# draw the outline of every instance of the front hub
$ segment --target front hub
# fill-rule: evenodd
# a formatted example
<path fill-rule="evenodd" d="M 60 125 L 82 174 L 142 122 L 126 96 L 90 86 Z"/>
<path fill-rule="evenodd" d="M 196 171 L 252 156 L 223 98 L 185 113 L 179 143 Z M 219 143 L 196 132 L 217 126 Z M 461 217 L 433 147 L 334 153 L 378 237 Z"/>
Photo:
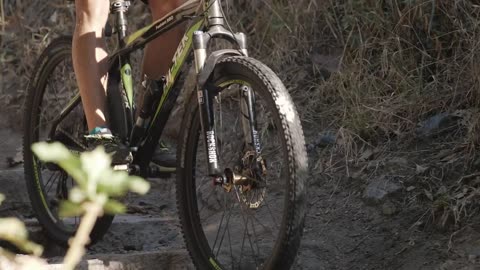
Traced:
<path fill-rule="evenodd" d="M 213 181 L 215 185 L 221 185 L 226 192 L 236 191 L 239 199 L 250 208 L 258 208 L 264 200 L 266 193 L 266 189 L 267 183 L 266 179 L 267 173 L 266 163 L 261 156 L 258 157 L 254 151 L 247 151 L 241 160 L 241 165 L 234 168 L 235 169 L 225 168 L 223 176 L 215 177 Z"/>

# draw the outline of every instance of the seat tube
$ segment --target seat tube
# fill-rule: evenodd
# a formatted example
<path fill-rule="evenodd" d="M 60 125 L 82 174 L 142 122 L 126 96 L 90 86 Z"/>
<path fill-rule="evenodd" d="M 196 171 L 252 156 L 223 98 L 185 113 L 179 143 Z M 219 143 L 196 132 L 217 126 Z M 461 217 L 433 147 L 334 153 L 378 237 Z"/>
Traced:
<path fill-rule="evenodd" d="M 120 44 L 122 47 L 125 45 L 124 40 L 127 34 L 127 21 L 126 14 L 130 6 L 130 1 L 120 0 L 116 0 L 111 3 L 111 5 L 110 12 L 116 16 L 116 22 L 115 20 L 117 31 L 118 37 Z"/>

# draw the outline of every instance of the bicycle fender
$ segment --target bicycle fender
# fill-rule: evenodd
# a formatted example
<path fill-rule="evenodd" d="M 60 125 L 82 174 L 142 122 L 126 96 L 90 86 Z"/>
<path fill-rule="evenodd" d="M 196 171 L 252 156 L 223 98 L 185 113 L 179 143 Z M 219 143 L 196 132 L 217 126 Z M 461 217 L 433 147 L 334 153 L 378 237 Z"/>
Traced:
<path fill-rule="evenodd" d="M 222 49 L 224 50 L 219 50 L 212 53 L 209 56 L 205 62 L 204 66 L 200 72 L 197 77 L 197 83 L 200 88 L 202 88 L 206 83 L 208 79 L 212 73 L 215 67 L 219 60 L 226 56 L 243 56 L 243 55 L 240 51 L 232 49 Z"/>

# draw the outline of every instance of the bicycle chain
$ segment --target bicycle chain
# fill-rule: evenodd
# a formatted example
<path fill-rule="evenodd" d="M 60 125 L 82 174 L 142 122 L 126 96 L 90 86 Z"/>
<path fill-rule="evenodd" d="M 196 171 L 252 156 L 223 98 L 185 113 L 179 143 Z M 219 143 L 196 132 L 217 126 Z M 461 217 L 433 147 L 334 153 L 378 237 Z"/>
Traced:
<path fill-rule="evenodd" d="M 74 137 L 69 133 L 62 128 L 60 127 L 58 127 L 57 130 L 62 133 L 74 142 L 84 150 L 88 150 L 88 146 L 87 146 L 80 141 L 79 139 Z"/>

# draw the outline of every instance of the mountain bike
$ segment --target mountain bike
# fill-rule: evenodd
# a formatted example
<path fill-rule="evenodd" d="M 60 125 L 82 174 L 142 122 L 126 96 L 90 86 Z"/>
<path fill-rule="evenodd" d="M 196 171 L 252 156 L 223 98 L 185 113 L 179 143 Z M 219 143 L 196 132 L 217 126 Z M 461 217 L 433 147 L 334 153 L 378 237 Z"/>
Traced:
<path fill-rule="evenodd" d="M 226 21 L 220 0 L 190 0 L 160 19 L 128 36 L 126 18 L 130 1 L 114 0 L 111 4 L 111 14 L 115 20 L 112 29 L 118 40 L 118 48 L 109 58 L 107 97 L 112 132 L 131 148 L 134 160 L 126 169 L 129 173 L 146 177 L 157 177 L 150 161 L 181 90 L 189 91 L 177 146 L 176 196 L 178 212 L 185 243 L 194 264 L 200 269 L 288 269 L 292 265 L 301 240 L 306 210 L 306 184 L 308 164 L 301 122 L 288 91 L 274 72 L 259 61 L 248 56 L 246 37 L 244 33 L 234 33 Z M 65 219 L 58 216 L 58 203 L 67 197 L 73 180 L 56 165 L 38 161 L 29 146 L 38 141 L 59 141 L 76 153 L 88 150 L 85 136 L 88 132 L 85 118 L 71 63 L 71 37 L 61 37 L 52 41 L 39 58 L 29 85 L 25 108 L 24 160 L 26 182 L 31 203 L 39 221 L 52 239 L 65 244 L 77 228 L 78 218 Z M 136 117 L 135 95 L 130 55 L 170 29 L 188 20 L 189 25 L 172 61 L 169 71 L 157 90 L 146 95 L 144 105 L 149 113 Z M 104 216 L 98 220 L 91 235 L 92 241 L 98 241 L 107 231 L 112 222 L 113 216 Z M 196 86 L 192 89 L 183 89 L 190 62 L 195 66 Z M 212 50 L 209 45 L 212 39 L 227 39 L 233 49 Z"/>

